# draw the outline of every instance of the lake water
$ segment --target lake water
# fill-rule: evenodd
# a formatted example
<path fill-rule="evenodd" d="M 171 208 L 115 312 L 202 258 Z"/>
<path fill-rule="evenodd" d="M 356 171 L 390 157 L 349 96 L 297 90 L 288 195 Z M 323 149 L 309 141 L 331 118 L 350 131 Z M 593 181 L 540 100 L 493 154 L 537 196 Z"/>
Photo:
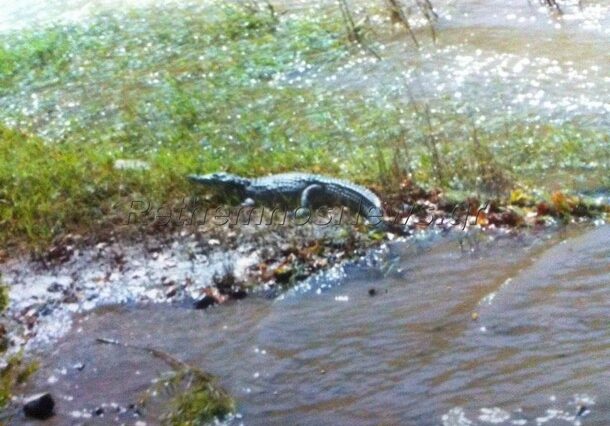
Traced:
<path fill-rule="evenodd" d="M 161 349 L 217 375 L 224 386 L 237 398 L 239 415 L 232 424 L 415 424 L 419 425 L 522 424 L 607 424 L 610 398 L 610 225 L 548 235 L 487 239 L 477 249 L 465 252 L 452 239 L 438 238 L 425 244 L 397 243 L 386 249 L 384 265 L 389 261 L 394 267 L 350 266 L 340 274 L 321 275 L 274 301 L 256 297 L 203 311 L 161 305 L 101 308 L 79 319 L 69 334 L 48 354 L 30 390 L 51 390 L 58 400 L 58 413 L 50 424 L 65 424 L 76 416 L 89 415 L 96 407 L 127 406 L 134 402 L 167 365 L 144 352 L 95 343 L 97 336 Z M 102 424 L 114 418 L 135 423 L 131 413 L 116 414 L 108 409 L 103 417 L 91 419 Z M 155 424 L 157 406 L 144 409 L 142 420 Z M 83 363 L 82 371 L 72 367 Z"/>

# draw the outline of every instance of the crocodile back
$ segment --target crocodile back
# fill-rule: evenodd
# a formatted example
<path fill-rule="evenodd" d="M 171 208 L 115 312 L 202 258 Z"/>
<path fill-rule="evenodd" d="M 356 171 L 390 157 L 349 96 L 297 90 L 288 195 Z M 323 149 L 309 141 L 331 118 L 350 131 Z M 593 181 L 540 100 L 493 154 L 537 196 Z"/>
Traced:
<path fill-rule="evenodd" d="M 354 212 L 358 212 L 365 216 L 382 214 L 382 204 L 378 196 L 365 187 L 343 180 L 322 175 L 292 172 L 279 174 L 253 179 L 248 189 L 249 196 L 264 202 L 289 202 L 293 204 L 298 202 L 303 191 L 308 187 L 316 184 L 321 186 L 325 189 L 316 197 L 315 204 L 320 205 L 344 205 Z"/>

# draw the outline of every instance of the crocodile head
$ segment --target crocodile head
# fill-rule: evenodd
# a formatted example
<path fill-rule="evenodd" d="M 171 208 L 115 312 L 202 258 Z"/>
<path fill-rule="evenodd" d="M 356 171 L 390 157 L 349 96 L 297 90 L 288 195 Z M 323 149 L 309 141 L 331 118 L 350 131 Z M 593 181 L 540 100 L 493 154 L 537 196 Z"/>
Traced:
<path fill-rule="evenodd" d="M 196 175 L 194 174 L 188 175 L 188 179 L 193 182 L 204 185 L 211 190 L 218 193 L 228 193 L 235 194 L 242 196 L 245 194 L 247 186 L 251 183 L 249 180 L 236 175 L 223 172 L 218 172 L 216 173 L 201 175 Z"/>

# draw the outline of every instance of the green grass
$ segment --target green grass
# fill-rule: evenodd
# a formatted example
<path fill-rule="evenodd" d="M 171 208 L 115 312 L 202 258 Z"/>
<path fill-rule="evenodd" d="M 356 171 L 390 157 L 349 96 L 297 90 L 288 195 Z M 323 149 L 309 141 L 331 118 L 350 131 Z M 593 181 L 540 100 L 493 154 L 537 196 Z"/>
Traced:
<path fill-rule="evenodd" d="M 9 302 L 8 288 L 1 280 L 1 274 L 0 276 L 0 314 L 2 314 L 8 306 Z"/>
<path fill-rule="evenodd" d="M 250 176 L 292 170 L 319 172 L 351 179 L 386 192 L 397 191 L 399 180 L 410 178 L 420 185 L 506 197 L 515 186 L 543 194 L 552 190 L 609 188 L 609 134 L 573 124 L 538 126 L 516 119 L 487 123 L 474 131 L 470 120 L 447 100 L 438 100 L 434 113 L 426 114 L 424 106 L 368 98 L 356 91 L 334 92 L 323 84 L 288 85 L 284 80 L 298 77 L 318 81 L 354 56 L 354 47 L 347 39 L 338 14 L 284 16 L 278 20 L 265 9 L 256 10 L 220 3 L 200 9 L 145 10 L 95 18 L 89 23 L 0 35 L 0 121 L 6 123 L 0 130 L 0 238 L 2 244 L 23 243 L 28 246 L 45 245 L 55 237 L 70 232 L 94 234 L 126 219 L 117 208 L 142 197 L 156 204 L 179 199 L 196 191 L 183 179 L 186 173 L 225 170 Z M 138 159 L 150 164 L 147 170 L 118 170 L 113 166 L 118 159 Z"/>
<path fill-rule="evenodd" d="M 168 404 L 168 411 L 163 416 L 161 420 L 162 424 L 173 426 L 191 426 L 208 424 L 215 419 L 223 419 L 229 414 L 235 411 L 236 406 L 233 398 L 223 389 L 217 384 L 215 380 L 207 374 L 196 370 L 192 370 L 187 372 L 177 372 L 176 377 L 172 380 L 186 380 L 183 376 L 188 377 L 189 385 L 186 389 L 179 392 Z"/>
<path fill-rule="evenodd" d="M 11 401 L 11 397 L 16 386 L 22 384 L 38 369 L 39 365 L 37 361 L 32 361 L 24 362 L 22 353 L 19 353 L 6 357 L 6 364 L 0 370 L 0 411 L 6 408 Z M 9 303 L 8 287 L 3 284 L 1 274 L 0 277 L 0 315 L 3 314 Z M 8 340 L 6 334 L 7 331 L 4 324 L 0 322 L 0 356 L 5 357 L 5 353 L 8 345 Z"/>
<path fill-rule="evenodd" d="M 11 397 L 16 386 L 21 385 L 26 382 L 28 378 L 38 370 L 39 366 L 38 362 L 34 361 L 25 362 L 21 353 L 8 358 L 6 366 L 0 370 L 0 409 L 5 408 L 11 401 Z"/>

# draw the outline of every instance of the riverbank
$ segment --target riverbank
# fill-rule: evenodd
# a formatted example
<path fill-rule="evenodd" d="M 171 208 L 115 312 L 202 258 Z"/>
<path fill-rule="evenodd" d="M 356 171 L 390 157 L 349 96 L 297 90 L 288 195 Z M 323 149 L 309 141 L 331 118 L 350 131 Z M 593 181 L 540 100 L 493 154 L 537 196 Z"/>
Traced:
<path fill-rule="evenodd" d="M 482 201 L 495 200 L 497 204 L 550 202 L 555 191 L 565 195 L 572 205 L 580 205 L 579 193 L 594 193 L 608 187 L 608 133 L 569 120 L 561 124 L 531 122 L 515 113 L 498 121 L 472 116 L 472 112 L 447 99 L 409 101 L 392 97 L 382 100 L 350 85 L 335 93 L 328 84 L 346 71 L 377 61 L 347 38 L 337 9 L 281 15 L 262 7 L 252 9 L 235 5 L 213 4 L 191 9 L 175 8 L 159 13 L 153 8 L 92 18 L 82 23 L 2 34 L 0 79 L 2 83 L 0 140 L 2 229 L 0 235 L 5 252 L 45 248 L 69 234 L 103 237 L 125 225 L 128 206 L 143 199 L 158 206 L 205 194 L 183 179 L 187 173 L 225 170 L 247 176 L 298 170 L 329 174 L 368 186 L 381 195 L 390 211 L 402 210 L 414 201 L 410 189 L 420 187 L 456 202 L 473 197 Z M 379 44 L 390 28 L 380 24 L 380 40 L 369 40 Z"/>
<path fill-rule="evenodd" d="M 187 228 L 171 233 L 126 233 L 95 244 L 75 235 L 64 238 L 36 256 L 6 259 L 0 266 L 4 281 L 9 284 L 8 301 L 3 317 L 3 344 L 7 351 L 3 356 L 9 367 L 2 372 L 12 371 L 10 388 L 18 395 L 23 392 L 25 379 L 37 368 L 36 354 L 46 353 L 72 329 L 82 316 L 113 306 L 164 306 L 190 310 L 218 309 L 215 305 L 232 305 L 245 298 L 272 299 L 305 282 L 340 282 L 345 279 L 345 268 L 373 268 L 380 277 L 397 272 L 388 257 L 388 247 L 418 247 L 419 242 L 433 241 L 436 235 L 448 240 L 465 255 L 480 256 L 486 246 L 497 240 L 519 241 L 535 235 L 542 237 L 553 234 L 550 229 L 564 226 L 545 211 L 542 215 L 519 216 L 514 211 L 492 206 L 464 205 L 457 209 L 446 206 L 444 211 L 424 197 L 406 217 L 399 216 L 406 225 L 396 228 L 404 231 L 403 235 L 369 229 L 365 224 L 353 225 L 354 218 L 346 215 L 343 223 L 324 226 L 312 224 L 270 224 L 265 217 L 260 224 L 241 223 L 236 216 L 234 224 L 220 226 L 210 223 L 193 231 Z M 372 286 L 368 294 L 373 297 L 379 292 Z M 132 411 L 119 406 L 125 416 Z M 22 353 L 28 354 L 22 366 Z M 558 204 L 548 209 L 560 209 Z"/>
<path fill-rule="evenodd" d="M 497 232 L 470 236 L 472 245 L 461 251 L 455 235 L 426 233 L 367 252 L 366 256 L 310 277 L 292 290 L 270 301 L 266 292 L 259 292 L 243 300 L 228 300 L 224 306 L 195 310 L 191 298 L 181 296 L 202 286 L 213 265 L 213 254 L 203 255 L 192 245 L 198 259 L 187 261 L 188 238 L 176 247 L 142 256 L 131 246 L 122 268 L 110 267 L 109 255 L 100 250 L 92 261 L 80 256 L 89 265 L 84 274 L 77 261 L 17 277 L 19 293 L 27 287 L 45 298 L 54 298 L 67 288 L 75 294 L 69 299 L 47 305 L 31 328 L 41 333 L 32 337 L 30 348 L 44 354 L 39 372 L 24 386 L 18 386 L 18 393 L 52 392 L 57 401 L 56 415 L 49 424 L 60 424 L 77 419 L 92 421 L 155 422 L 168 408 L 167 402 L 180 393 L 180 386 L 165 385 L 170 366 L 145 348 L 151 348 L 217 375 L 218 381 L 236 400 L 235 417 L 228 417 L 229 424 L 269 422 L 269 418 L 293 419 L 295 409 L 301 419 L 360 414 L 367 420 L 371 412 L 370 390 L 379 388 L 373 408 L 388 419 L 425 419 L 430 423 L 462 415 L 492 424 L 494 416 L 532 421 L 541 417 L 594 423 L 605 415 L 605 357 L 582 357 L 582 350 L 603 354 L 607 350 L 605 281 L 608 271 L 606 243 L 609 231 L 607 226 L 578 226 L 532 233 Z M 166 297 L 168 277 L 178 283 L 188 274 L 194 282 L 185 284 L 176 297 Z M 579 366 L 577 379 L 556 380 L 557 371 L 572 378 L 574 362 Z M 100 266 L 113 273 L 107 280 L 94 278 Z M 518 385 L 531 391 L 487 392 Z M 383 391 L 392 377 L 401 377 L 398 387 Z M 129 344 L 133 348 L 98 343 L 99 339 Z M 431 388 L 431 396 L 402 388 Z M 78 281 L 66 286 L 70 270 Z M 459 399 L 465 391 L 480 398 Z M 338 414 L 332 400 L 344 404 Z M 524 380 L 516 385 L 510 380 L 515 376 Z M 549 381 L 544 387 L 533 386 L 543 380 Z M 148 270 L 147 279 L 137 276 Z M 589 291 L 599 296 L 590 300 Z M 361 380 L 344 380 L 354 375 Z"/>

